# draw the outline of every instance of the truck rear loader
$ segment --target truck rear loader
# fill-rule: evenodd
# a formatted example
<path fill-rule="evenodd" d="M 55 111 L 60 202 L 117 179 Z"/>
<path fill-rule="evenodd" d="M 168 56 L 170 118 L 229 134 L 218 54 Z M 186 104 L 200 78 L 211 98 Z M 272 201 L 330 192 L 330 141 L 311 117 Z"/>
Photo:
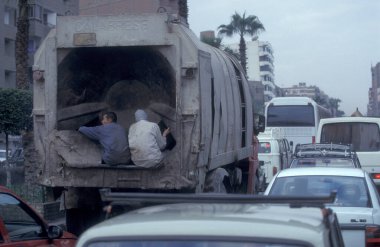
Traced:
<path fill-rule="evenodd" d="M 33 68 L 34 78 L 34 135 L 35 145 L 41 157 L 39 182 L 44 186 L 58 188 L 107 188 L 131 191 L 168 192 L 236 192 L 245 193 L 253 190 L 253 175 L 248 176 L 249 166 L 248 158 L 253 154 L 252 139 L 255 131 L 262 130 L 263 119 L 254 122 L 253 101 L 248 83 L 241 66 L 233 56 L 199 41 L 192 31 L 175 16 L 165 13 L 149 13 L 112 16 L 58 16 L 56 28 L 50 32 L 37 51 Z M 101 147 L 76 131 L 82 125 L 91 126 L 97 123 L 99 113 L 105 110 L 117 112 L 118 122 L 127 130 L 134 121 L 134 113 L 139 107 L 148 113 L 149 120 L 155 122 L 162 120 L 169 126 L 177 144 L 172 150 L 164 152 L 166 156 L 160 168 L 148 169 L 123 165 L 110 167 L 101 163 Z"/>

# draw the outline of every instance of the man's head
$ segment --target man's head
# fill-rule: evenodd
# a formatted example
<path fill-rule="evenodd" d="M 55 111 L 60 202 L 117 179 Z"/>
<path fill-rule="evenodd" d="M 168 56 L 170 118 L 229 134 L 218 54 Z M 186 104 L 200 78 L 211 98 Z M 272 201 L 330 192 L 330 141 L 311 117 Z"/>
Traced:
<path fill-rule="evenodd" d="M 138 109 L 135 113 L 135 118 L 136 122 L 140 121 L 141 120 L 147 120 L 147 115 L 145 111 L 140 109 Z"/>
<path fill-rule="evenodd" d="M 103 125 L 106 124 L 114 122 L 116 123 L 117 121 L 117 115 L 113 112 L 104 112 L 103 114 L 102 112 L 101 122 Z"/>

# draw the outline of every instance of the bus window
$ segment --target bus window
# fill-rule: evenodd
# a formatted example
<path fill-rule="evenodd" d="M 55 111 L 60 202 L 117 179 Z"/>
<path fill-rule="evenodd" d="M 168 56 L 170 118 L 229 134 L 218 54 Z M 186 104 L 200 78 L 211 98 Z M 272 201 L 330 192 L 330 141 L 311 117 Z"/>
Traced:
<path fill-rule="evenodd" d="M 325 124 L 322 129 L 321 134 L 321 143 L 331 143 L 352 144 L 352 149 L 358 152 L 375 151 L 380 151 L 380 131 L 378 125 L 375 123 L 361 123 L 357 122 L 347 123 L 339 123 Z"/>
<path fill-rule="evenodd" d="M 307 126 L 315 127 L 314 109 L 312 105 L 283 105 L 275 106 L 273 105 L 268 107 L 267 112 L 267 126 L 270 127 L 309 127 Z"/>

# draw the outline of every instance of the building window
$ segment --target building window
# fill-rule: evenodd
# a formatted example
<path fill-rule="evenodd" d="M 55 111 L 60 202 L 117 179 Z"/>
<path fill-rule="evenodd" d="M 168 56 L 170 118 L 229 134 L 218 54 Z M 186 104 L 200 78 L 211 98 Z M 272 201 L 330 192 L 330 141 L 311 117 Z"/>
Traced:
<path fill-rule="evenodd" d="M 6 70 L 5 70 L 4 74 L 5 82 L 4 80 L 5 84 L 6 85 L 1 85 L 2 87 L 6 87 L 8 88 L 13 86 L 11 85 L 15 85 L 15 73 L 14 71 Z"/>
<path fill-rule="evenodd" d="M 43 18 L 43 23 L 48 26 L 50 27 L 54 27 L 56 24 L 56 19 L 57 15 L 56 13 L 46 9 L 44 9 Z"/>
<path fill-rule="evenodd" d="M 7 38 L 5 38 L 4 41 L 4 52 L 6 56 L 10 56 L 13 57 L 15 53 L 15 41 Z"/>
<path fill-rule="evenodd" d="M 29 18 L 32 19 L 36 19 L 42 21 L 43 15 L 43 10 L 41 6 L 40 5 L 32 4 L 33 5 L 29 5 L 28 10 Z"/>
<path fill-rule="evenodd" d="M 8 9 L 5 9 L 4 16 L 4 24 L 9 25 L 10 23 L 10 13 L 6 10 Z"/>
<path fill-rule="evenodd" d="M 9 25 L 16 26 L 16 10 L 8 7 L 5 7 L 4 10 L 4 23 L 5 25 Z"/>

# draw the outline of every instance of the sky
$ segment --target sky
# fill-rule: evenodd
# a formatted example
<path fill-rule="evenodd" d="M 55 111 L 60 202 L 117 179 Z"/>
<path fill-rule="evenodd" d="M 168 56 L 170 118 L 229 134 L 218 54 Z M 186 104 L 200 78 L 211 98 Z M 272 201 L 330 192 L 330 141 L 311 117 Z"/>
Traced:
<path fill-rule="evenodd" d="M 341 99 L 340 107 L 348 116 L 358 108 L 361 113 L 367 115 L 368 91 L 371 86 L 371 67 L 380 62 L 380 0 L 241 0 L 188 0 L 190 27 L 199 38 L 200 31 L 211 30 L 217 31 L 219 25 L 229 23 L 232 15 L 236 12 L 240 14 L 253 15 L 257 16 L 264 26 L 266 30 L 259 35 L 259 40 L 270 42 L 274 51 L 275 84 L 280 87 L 290 87 L 301 82 L 317 86 L 330 97 Z M 233 38 L 223 38 L 222 44 L 238 43 L 239 40 L 237 36 Z M 245 40 L 251 40 L 248 35 Z"/>

